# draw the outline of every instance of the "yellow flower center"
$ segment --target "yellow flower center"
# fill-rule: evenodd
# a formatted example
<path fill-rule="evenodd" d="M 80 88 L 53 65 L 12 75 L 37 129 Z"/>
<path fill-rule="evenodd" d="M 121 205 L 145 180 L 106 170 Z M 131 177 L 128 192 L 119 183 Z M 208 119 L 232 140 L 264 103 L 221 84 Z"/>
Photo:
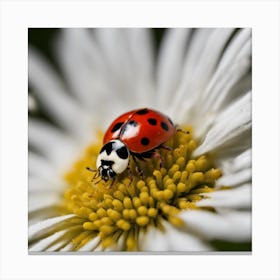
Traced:
<path fill-rule="evenodd" d="M 186 127 L 185 132 L 179 132 L 165 144 L 173 150 L 158 149 L 163 159 L 163 167 L 161 168 L 158 160 L 153 158 L 138 163 L 143 171 L 142 179 L 136 169 L 135 163 L 132 158 L 129 165 L 134 177 L 131 181 L 128 170 L 119 175 L 113 185 L 102 180 L 97 183 L 92 179 L 94 174 L 86 169 L 87 165 L 95 169 L 95 162 L 101 147 L 101 142 L 93 144 L 87 148 L 82 158 L 75 163 L 72 170 L 64 176 L 69 186 L 66 190 L 64 203 L 69 212 L 75 214 L 81 218 L 83 231 L 78 238 L 72 240 L 77 250 L 94 237 L 99 236 L 103 249 L 116 247 L 119 240 L 123 240 L 121 250 L 139 250 L 138 235 L 149 227 L 156 227 L 164 231 L 163 221 L 167 221 L 177 228 L 183 225 L 182 220 L 178 217 L 178 213 L 183 210 L 198 208 L 195 203 L 203 198 L 202 193 L 211 192 L 215 186 L 215 182 L 221 175 L 221 171 L 215 168 L 209 156 L 205 155 L 195 158 L 191 156 L 197 145 L 192 135 L 192 127 Z"/>

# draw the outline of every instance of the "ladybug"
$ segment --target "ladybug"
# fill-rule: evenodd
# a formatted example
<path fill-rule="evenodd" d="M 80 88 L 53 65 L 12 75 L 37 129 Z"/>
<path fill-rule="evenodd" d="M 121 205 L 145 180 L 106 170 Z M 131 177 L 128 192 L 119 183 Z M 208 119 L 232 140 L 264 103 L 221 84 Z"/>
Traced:
<path fill-rule="evenodd" d="M 176 128 L 170 118 L 163 114 L 155 110 L 147 108 L 140 108 L 123 114 L 114 120 L 105 133 L 103 141 L 103 146 L 97 158 L 96 165 L 98 171 L 98 175 L 106 182 L 110 179 L 114 179 L 116 175 L 121 173 L 128 168 L 130 154 L 135 159 L 142 159 L 154 157 L 161 159 L 161 156 L 154 150 L 161 147 L 166 148 L 163 144 L 173 136 L 176 132 Z"/>

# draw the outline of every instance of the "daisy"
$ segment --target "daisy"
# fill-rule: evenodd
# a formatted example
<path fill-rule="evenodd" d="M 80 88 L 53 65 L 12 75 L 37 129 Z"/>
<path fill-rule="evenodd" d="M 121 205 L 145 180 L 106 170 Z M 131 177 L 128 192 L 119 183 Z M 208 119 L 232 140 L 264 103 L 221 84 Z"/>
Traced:
<path fill-rule="evenodd" d="M 229 250 L 250 250 L 251 234 L 251 29 L 167 29 L 157 50 L 150 29 L 115 29 L 61 29 L 55 43 L 56 69 L 33 46 L 29 48 L 29 76 L 30 96 L 34 99 L 31 104 L 36 104 L 36 113 L 30 113 L 29 124 L 29 251 L 156 251 L 183 252 Z M 109 182 L 91 180 L 93 176 L 85 167 L 95 168 L 95 162 L 102 145 L 103 134 L 114 119 L 127 111 L 147 107 L 153 108 L 169 116 L 185 133 L 178 132 L 167 143 L 173 150 L 160 150 L 164 163 L 162 168 L 157 160 L 152 159 L 140 163 L 143 173 L 143 178 L 135 171 L 133 159 L 131 163 L 134 179 L 130 180 L 127 170 L 119 176 L 112 187 Z M 38 114 L 39 108 L 44 117 Z"/>

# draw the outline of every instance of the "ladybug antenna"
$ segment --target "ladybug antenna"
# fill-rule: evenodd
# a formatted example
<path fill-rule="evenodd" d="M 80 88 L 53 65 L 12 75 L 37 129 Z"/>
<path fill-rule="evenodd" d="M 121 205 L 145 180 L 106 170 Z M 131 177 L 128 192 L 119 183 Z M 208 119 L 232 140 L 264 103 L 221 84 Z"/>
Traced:
<path fill-rule="evenodd" d="M 97 184 L 102 180 L 102 179 L 103 178 L 99 177 L 99 180 L 94 183 Z"/>
<path fill-rule="evenodd" d="M 99 169 L 93 169 L 89 167 L 86 167 L 87 170 L 91 172 L 95 173 L 92 178 L 91 182 L 93 182 L 93 180 L 99 177 Z"/>

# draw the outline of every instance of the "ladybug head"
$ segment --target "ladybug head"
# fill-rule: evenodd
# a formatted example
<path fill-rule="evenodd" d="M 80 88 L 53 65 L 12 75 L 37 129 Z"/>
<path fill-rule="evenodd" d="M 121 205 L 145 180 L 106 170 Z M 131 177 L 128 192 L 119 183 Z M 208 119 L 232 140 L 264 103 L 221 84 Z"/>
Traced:
<path fill-rule="evenodd" d="M 102 147 L 102 148 L 97 158 L 96 164 L 97 170 L 98 168 L 99 175 L 104 181 L 108 181 L 108 180 L 113 178 L 118 174 L 122 173 L 127 167 L 129 162 L 129 151 L 127 147 L 124 143 L 119 140 L 112 140 L 108 142 Z"/>

